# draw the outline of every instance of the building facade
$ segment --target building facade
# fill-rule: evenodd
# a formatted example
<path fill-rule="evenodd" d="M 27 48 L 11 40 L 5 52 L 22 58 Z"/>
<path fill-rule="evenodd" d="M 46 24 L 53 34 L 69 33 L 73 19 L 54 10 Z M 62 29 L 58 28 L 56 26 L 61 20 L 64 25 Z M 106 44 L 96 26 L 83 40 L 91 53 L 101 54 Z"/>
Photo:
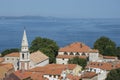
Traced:
<path fill-rule="evenodd" d="M 68 60 L 73 58 L 77 56 L 77 57 L 86 59 L 90 61 L 95 61 L 99 60 L 98 55 L 99 57 L 99 53 L 98 50 L 92 49 L 86 45 L 82 43 L 78 42 L 75 42 L 69 45 L 59 49 L 57 58 L 56 59 L 56 63 L 59 64 L 68 64 Z"/>

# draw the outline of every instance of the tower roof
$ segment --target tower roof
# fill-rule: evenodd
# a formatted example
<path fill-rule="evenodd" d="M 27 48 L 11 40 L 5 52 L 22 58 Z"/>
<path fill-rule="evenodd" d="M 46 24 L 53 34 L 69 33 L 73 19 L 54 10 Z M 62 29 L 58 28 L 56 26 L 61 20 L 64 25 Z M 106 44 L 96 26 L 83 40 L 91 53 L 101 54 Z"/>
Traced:
<path fill-rule="evenodd" d="M 24 30 L 22 42 L 22 44 L 20 45 L 24 46 L 28 46 L 28 42 L 26 32 L 25 28 Z"/>

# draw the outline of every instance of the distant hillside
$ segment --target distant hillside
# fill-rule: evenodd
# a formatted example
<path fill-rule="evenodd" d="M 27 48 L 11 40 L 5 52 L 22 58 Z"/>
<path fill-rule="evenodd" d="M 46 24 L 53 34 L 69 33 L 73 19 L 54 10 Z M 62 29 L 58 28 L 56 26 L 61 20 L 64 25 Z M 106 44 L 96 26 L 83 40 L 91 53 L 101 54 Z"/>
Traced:
<path fill-rule="evenodd" d="M 50 19 L 57 19 L 54 17 L 48 17 L 36 16 L 0 16 L 0 19 L 44 19 L 42 20 L 47 19 L 47 20 Z"/>

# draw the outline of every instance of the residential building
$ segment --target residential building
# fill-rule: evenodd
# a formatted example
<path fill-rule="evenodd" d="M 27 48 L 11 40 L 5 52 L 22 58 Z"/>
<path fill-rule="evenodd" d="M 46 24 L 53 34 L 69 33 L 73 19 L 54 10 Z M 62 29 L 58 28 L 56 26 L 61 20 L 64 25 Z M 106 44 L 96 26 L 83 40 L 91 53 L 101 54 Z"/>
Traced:
<path fill-rule="evenodd" d="M 108 74 L 110 70 L 120 68 L 120 62 L 115 62 L 117 63 L 111 62 L 89 62 L 87 66 L 86 67 L 86 71 L 93 72 L 97 73 L 98 75 L 98 80 L 103 80 L 107 77 L 107 73 Z"/>
<path fill-rule="evenodd" d="M 30 79 L 36 80 L 34 79 L 41 80 L 46 80 L 44 79 L 49 80 L 60 80 L 64 78 L 66 79 L 67 78 L 67 74 L 71 74 L 75 76 L 77 76 L 81 70 L 81 67 L 75 64 L 61 65 L 63 64 L 49 64 L 43 67 L 36 67 L 32 69 L 25 71 L 20 70 L 15 72 L 9 76 L 9 79 L 14 80 Z"/>
<path fill-rule="evenodd" d="M 95 61 L 99 60 L 99 56 L 98 58 L 99 54 L 98 50 L 92 49 L 86 45 L 82 43 L 78 42 L 75 42 L 69 45 L 59 49 L 57 58 L 56 59 L 56 63 L 59 64 L 68 64 L 68 60 L 77 56 L 81 58 L 89 59 L 89 61 Z"/>
<path fill-rule="evenodd" d="M 85 73 L 81 75 L 82 79 L 83 80 L 98 80 L 98 77 L 96 73 L 94 72 L 85 72 Z"/>
<path fill-rule="evenodd" d="M 10 63 L 1 63 L 0 66 L 0 80 L 5 80 L 5 78 L 9 77 L 10 74 L 14 72 L 14 68 L 12 64 Z"/>

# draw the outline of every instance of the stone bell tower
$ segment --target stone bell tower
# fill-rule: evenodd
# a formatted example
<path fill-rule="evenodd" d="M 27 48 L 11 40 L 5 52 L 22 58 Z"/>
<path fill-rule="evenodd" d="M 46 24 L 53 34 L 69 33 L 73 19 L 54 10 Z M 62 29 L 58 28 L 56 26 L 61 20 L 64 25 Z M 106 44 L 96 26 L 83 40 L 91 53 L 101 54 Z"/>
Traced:
<path fill-rule="evenodd" d="M 25 71 L 23 70 L 28 70 L 30 66 L 30 55 L 28 46 L 28 42 L 26 34 L 26 30 L 24 28 L 24 31 L 21 45 L 20 58 L 20 60 L 19 69 Z"/>

